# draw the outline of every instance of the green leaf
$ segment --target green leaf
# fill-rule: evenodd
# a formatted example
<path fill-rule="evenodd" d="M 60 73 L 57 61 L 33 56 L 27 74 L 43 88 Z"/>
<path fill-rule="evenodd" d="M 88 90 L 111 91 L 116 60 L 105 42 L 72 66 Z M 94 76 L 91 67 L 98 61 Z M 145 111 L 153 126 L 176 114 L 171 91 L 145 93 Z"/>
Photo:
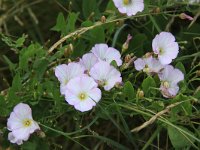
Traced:
<path fill-rule="evenodd" d="M 135 90 L 134 89 L 130 81 L 127 81 L 124 85 L 123 92 L 126 98 L 127 96 L 129 101 L 130 100 L 131 100 L 135 98 L 136 96 Z"/>
<path fill-rule="evenodd" d="M 179 149 L 186 147 L 186 146 L 189 147 L 193 144 L 195 140 L 192 138 L 188 136 L 184 133 L 179 130 L 176 129 L 170 126 L 167 127 L 169 137 L 171 142 L 174 147 L 174 148 Z M 186 128 L 181 126 L 177 126 L 180 128 L 191 135 L 195 136 L 194 135 L 194 134 Z"/>
<path fill-rule="evenodd" d="M 179 96 L 175 96 L 177 97 L 173 99 L 173 102 L 177 102 L 186 101 L 177 106 L 173 108 L 172 107 L 172 112 L 173 114 L 171 115 L 175 115 L 175 118 L 177 114 L 181 112 L 185 115 L 187 115 L 187 116 L 192 114 L 192 105 L 190 101 L 187 100 L 191 98 L 182 94 L 177 95 Z"/>
<path fill-rule="evenodd" d="M 20 91 L 20 90 L 22 87 L 21 78 L 19 73 L 17 73 L 14 78 L 12 82 L 12 87 L 11 88 L 15 91 Z"/>
<path fill-rule="evenodd" d="M 34 62 L 33 67 L 36 73 L 37 78 L 40 79 L 44 74 L 48 66 L 49 62 L 47 59 L 43 58 L 44 59 L 41 59 L 37 61 Z"/>
<path fill-rule="evenodd" d="M 180 62 L 178 62 L 175 66 L 175 68 L 180 69 L 180 71 L 184 72 L 182 73 L 185 74 L 186 74 L 185 68 L 183 64 Z"/>
<path fill-rule="evenodd" d="M 40 45 L 36 43 L 37 44 L 31 44 L 28 48 L 24 48 L 24 49 L 20 51 L 19 62 L 19 68 L 23 70 L 28 70 L 28 62 L 35 58 L 35 56 L 40 56 L 40 57 L 44 55 L 45 53 L 45 52 Z"/>
<path fill-rule="evenodd" d="M 16 43 L 16 47 L 22 47 L 25 41 L 27 36 L 25 35 L 23 35 L 23 36 L 17 39 L 15 43 Z"/>
<path fill-rule="evenodd" d="M 67 24 L 65 20 L 65 18 L 63 14 L 63 13 L 60 12 L 58 15 L 57 19 L 56 24 L 52 29 L 51 27 L 51 30 L 59 32 L 61 32 L 62 35 L 66 35 L 67 30 L 66 29 Z"/>
<path fill-rule="evenodd" d="M 142 86 L 142 88 L 146 96 L 150 95 L 150 93 L 155 94 L 157 94 L 155 92 L 157 91 L 154 90 L 149 88 L 154 87 L 156 87 L 156 84 L 154 80 L 151 76 L 149 76 L 143 81 Z"/>
<path fill-rule="evenodd" d="M 102 27 L 97 27 L 93 29 L 89 32 L 90 34 L 90 40 L 92 45 L 98 43 L 104 43 L 105 41 L 105 35 L 104 28 Z"/>
<path fill-rule="evenodd" d="M 3 55 L 3 57 L 5 61 L 9 66 L 10 71 L 14 71 L 16 67 L 16 63 L 15 65 L 7 56 Z"/>
<path fill-rule="evenodd" d="M 82 8 L 83 14 L 86 20 L 89 16 L 90 16 L 92 12 L 95 13 L 99 12 L 98 11 L 98 8 L 96 0 L 85 0 L 83 1 L 82 2 Z"/>
<path fill-rule="evenodd" d="M 37 143 L 33 143 L 28 141 L 29 142 L 25 142 L 22 146 L 23 149 L 26 150 L 37 150 Z M 41 147 L 40 146 L 40 148 L 41 148 Z"/>
<path fill-rule="evenodd" d="M 134 40 L 130 40 L 132 41 L 129 43 L 129 49 L 133 51 L 130 52 L 134 52 L 137 56 L 142 56 L 144 53 L 143 48 L 145 41 L 146 43 L 147 37 L 145 34 L 137 34 L 135 35 L 134 36 Z"/>
<path fill-rule="evenodd" d="M 67 20 L 66 30 L 66 34 L 69 34 L 67 33 L 71 32 L 75 30 L 75 24 L 78 18 L 79 14 L 80 13 L 69 13 Z"/>
<path fill-rule="evenodd" d="M 5 101 L 4 97 L 0 95 L 0 116 L 3 116 L 4 117 L 9 115 L 10 111 L 7 107 L 6 101 Z"/>

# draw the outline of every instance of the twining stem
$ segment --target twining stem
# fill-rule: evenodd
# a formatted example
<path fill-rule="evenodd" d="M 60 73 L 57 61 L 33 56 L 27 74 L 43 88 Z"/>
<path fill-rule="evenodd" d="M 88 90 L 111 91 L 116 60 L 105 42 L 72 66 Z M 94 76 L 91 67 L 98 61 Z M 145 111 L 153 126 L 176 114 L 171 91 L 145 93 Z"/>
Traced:
<path fill-rule="evenodd" d="M 80 35 L 86 32 L 87 31 L 99 26 L 104 25 L 102 24 L 107 24 L 115 22 L 122 20 L 129 19 L 133 18 L 142 17 L 149 15 L 149 13 L 145 13 L 147 14 L 140 14 L 135 16 L 127 17 L 127 16 L 115 19 L 107 19 L 107 21 L 105 22 L 100 22 L 100 21 L 95 23 L 94 25 L 88 27 L 84 27 L 77 30 L 63 37 L 51 46 L 49 50 L 48 49 L 48 54 L 51 54 L 58 46 L 64 42 L 69 38 L 79 35 Z M 160 14 L 171 13 L 175 11 L 164 11 L 166 12 L 155 13 L 151 13 L 151 15 L 155 15 L 153 14 L 157 15 Z"/>

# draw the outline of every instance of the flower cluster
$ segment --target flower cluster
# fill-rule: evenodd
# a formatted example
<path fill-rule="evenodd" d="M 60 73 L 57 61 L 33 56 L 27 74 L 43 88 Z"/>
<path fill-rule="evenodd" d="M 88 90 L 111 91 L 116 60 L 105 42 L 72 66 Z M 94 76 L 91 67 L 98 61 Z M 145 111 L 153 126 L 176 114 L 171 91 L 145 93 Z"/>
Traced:
<path fill-rule="evenodd" d="M 108 46 L 107 44 L 96 44 L 89 53 L 83 55 L 79 62 L 72 62 L 67 65 L 63 63 L 55 68 L 55 74 L 60 82 L 60 90 L 61 94 L 65 96 L 65 99 L 69 104 L 74 106 L 78 110 L 82 112 L 90 110 L 100 101 L 101 97 L 101 90 L 97 87 L 99 86 L 103 87 L 107 92 L 111 89 L 118 83 L 122 82 L 121 74 L 116 68 L 111 65 L 111 62 L 115 61 L 118 67 L 122 65 L 121 55 L 118 50 Z"/>
<path fill-rule="evenodd" d="M 169 65 L 172 61 L 174 59 L 177 57 L 179 51 L 179 47 L 177 42 L 175 42 L 175 38 L 171 33 L 167 32 L 161 32 L 160 34 L 156 35 L 157 36 L 153 39 L 152 44 L 153 54 L 149 53 L 148 53 L 142 58 L 138 58 L 134 63 L 136 70 L 141 71 L 141 70 L 149 75 L 158 74 L 159 78 L 161 82 L 160 88 L 161 92 L 164 97 L 169 98 L 176 96 L 179 90 L 178 83 L 184 79 L 184 75 L 183 74 L 179 69 L 175 69 L 173 66 Z"/>
<path fill-rule="evenodd" d="M 19 104 L 15 106 L 13 112 L 11 112 L 9 119 L 8 117 L 7 126 L 8 130 L 11 131 L 8 135 L 8 138 L 11 143 L 15 143 L 19 145 L 23 144 L 23 141 L 27 141 L 29 138 L 30 134 L 31 134 L 37 130 L 40 130 L 40 128 L 38 124 L 33 120 L 32 115 L 32 111 L 28 104 L 20 103 Z"/>

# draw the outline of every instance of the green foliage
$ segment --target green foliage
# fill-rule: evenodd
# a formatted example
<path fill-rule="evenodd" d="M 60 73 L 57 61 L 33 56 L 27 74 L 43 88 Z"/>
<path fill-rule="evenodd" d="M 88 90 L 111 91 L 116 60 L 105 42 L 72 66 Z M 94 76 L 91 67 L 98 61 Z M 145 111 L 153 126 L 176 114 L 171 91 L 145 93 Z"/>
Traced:
<path fill-rule="evenodd" d="M 181 130 L 181 131 L 169 126 L 168 126 L 167 130 L 168 130 L 169 137 L 171 141 L 171 142 L 175 149 L 182 149 L 186 147 L 190 147 L 193 144 L 195 140 L 192 138 L 188 136 L 183 132 L 182 131 L 182 130 L 190 134 L 194 136 L 194 134 L 186 128 L 179 126 L 179 127 Z"/>
<path fill-rule="evenodd" d="M 124 85 L 123 94 L 126 95 L 124 96 L 128 98 L 128 100 L 133 100 L 136 96 L 135 90 L 134 89 L 130 81 L 127 81 Z"/>
<path fill-rule="evenodd" d="M 199 122 L 200 116 L 200 99 L 199 74 L 200 66 L 199 62 L 200 52 L 199 33 L 200 23 L 198 19 L 191 21 L 179 18 L 180 13 L 185 13 L 193 17 L 199 15 L 199 4 L 189 4 L 185 1 L 156 1 L 144 0 L 145 9 L 134 16 L 129 17 L 119 13 L 112 0 L 108 1 L 98 0 L 74 0 L 68 1 L 64 0 L 48 1 L 41 0 L 40 2 L 33 3 L 30 1 L 2 2 L 2 15 L 0 23 L 1 30 L 0 75 L 0 149 L 44 150 L 53 149 L 164 149 L 199 149 L 200 145 L 200 126 Z M 125 42 L 129 33 L 133 36 L 129 43 L 128 49 L 122 55 L 123 65 L 118 67 L 114 60 L 110 63 L 121 72 L 123 83 L 117 84 L 111 91 L 106 91 L 101 88 L 102 94 L 102 98 L 92 110 L 83 113 L 76 110 L 65 101 L 65 97 L 60 94 L 60 84 L 55 75 L 54 68 L 60 64 L 66 64 L 72 61 L 77 61 L 97 43 L 105 43 L 117 49 L 121 53 L 122 46 Z M 179 44 L 179 53 L 177 58 L 173 60 L 172 65 L 184 73 L 184 80 L 179 83 L 179 92 L 175 97 L 165 98 L 160 91 L 160 78 L 156 75 L 135 71 L 133 60 L 143 56 L 147 52 L 152 52 L 152 40 L 160 31 L 169 31 L 175 36 L 176 40 Z M 39 132 L 32 134 L 30 138 L 23 145 L 19 146 L 10 143 L 7 139 L 8 132 L 6 123 L 8 118 L 14 107 L 21 102 L 29 104 L 32 109 L 33 117 L 39 124 L 43 135 Z M 144 96 L 138 97 L 137 92 L 138 88 L 144 92 Z M 66 54 L 67 48 L 72 45 L 71 54 Z M 137 129 L 143 125 L 141 130 L 134 133 L 132 129 Z M 49 50 L 53 47 L 53 51 Z M 129 65 L 124 69 L 125 65 Z"/>
<path fill-rule="evenodd" d="M 142 88 L 144 92 L 147 97 L 151 94 L 154 94 L 155 96 L 155 92 L 152 88 L 156 87 L 156 84 L 154 80 L 151 76 L 149 76 L 145 79 L 144 80 L 142 83 Z"/>

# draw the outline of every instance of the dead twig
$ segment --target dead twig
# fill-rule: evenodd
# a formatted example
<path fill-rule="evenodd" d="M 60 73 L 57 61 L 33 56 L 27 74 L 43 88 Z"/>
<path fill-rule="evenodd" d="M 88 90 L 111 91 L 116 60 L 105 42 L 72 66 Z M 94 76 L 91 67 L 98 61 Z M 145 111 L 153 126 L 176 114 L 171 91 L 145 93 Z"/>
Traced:
<path fill-rule="evenodd" d="M 149 119 L 149 120 L 145 122 L 141 125 L 131 130 L 131 132 L 138 132 L 149 125 L 156 121 L 156 119 L 164 114 L 169 112 L 171 108 L 175 107 L 180 104 L 184 102 L 184 101 L 180 102 L 177 102 L 166 107 L 167 108 L 157 113 Z"/>

